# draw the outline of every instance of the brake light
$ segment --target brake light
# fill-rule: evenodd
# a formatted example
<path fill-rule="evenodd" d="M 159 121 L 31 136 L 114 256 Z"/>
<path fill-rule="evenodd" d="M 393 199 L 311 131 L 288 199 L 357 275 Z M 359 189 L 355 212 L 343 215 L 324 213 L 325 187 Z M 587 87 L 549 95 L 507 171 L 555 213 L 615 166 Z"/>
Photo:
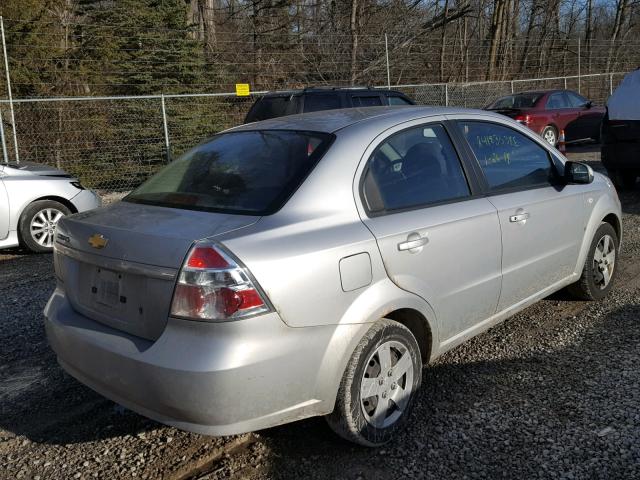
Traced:
<path fill-rule="evenodd" d="M 171 305 L 171 316 L 196 320 L 211 321 L 233 320 L 270 311 L 270 307 L 252 279 L 247 269 L 216 245 L 209 243 L 194 244 L 181 269 Z"/>
<path fill-rule="evenodd" d="M 529 115 L 518 115 L 514 117 L 514 120 L 525 125 L 529 125 L 531 123 L 531 119 Z"/>

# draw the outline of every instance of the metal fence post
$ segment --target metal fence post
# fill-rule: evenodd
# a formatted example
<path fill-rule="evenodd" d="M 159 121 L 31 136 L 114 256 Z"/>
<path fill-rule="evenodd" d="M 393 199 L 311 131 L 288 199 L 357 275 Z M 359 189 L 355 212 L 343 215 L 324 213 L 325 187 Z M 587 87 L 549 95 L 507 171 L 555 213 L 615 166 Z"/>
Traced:
<path fill-rule="evenodd" d="M 13 132 L 13 136 L 15 153 L 15 160 L 19 165 L 19 151 L 18 147 L 15 117 L 14 111 L 12 94 L 9 69 L 6 45 L 3 17 L 0 15 L 0 34 L 2 38 L 2 43 L 6 77 L 8 98 L 9 99 L 10 113 Z"/>
<path fill-rule="evenodd" d="M 511 90 L 512 95 L 514 92 L 514 81 L 512 81 L 510 82 Z"/>
<path fill-rule="evenodd" d="M 391 89 L 390 80 L 390 68 L 389 61 L 388 42 L 388 38 L 386 32 L 385 35 L 385 51 L 386 59 L 387 79 L 387 86 L 389 90 Z"/>
<path fill-rule="evenodd" d="M 613 73 L 611 73 L 610 76 L 610 95 L 614 94 L 613 93 Z"/>
<path fill-rule="evenodd" d="M 565 75 L 564 80 L 564 88 L 566 91 L 567 87 L 567 78 Z"/>
<path fill-rule="evenodd" d="M 164 93 L 161 96 L 161 107 L 163 122 L 164 133 L 166 153 L 167 158 L 167 162 L 171 162 L 170 144 L 169 137 L 167 121 L 166 115 L 165 100 Z"/>
<path fill-rule="evenodd" d="M 448 106 L 449 104 L 448 84 L 449 83 L 446 83 L 444 84 L 445 88 L 445 106 Z"/>
<path fill-rule="evenodd" d="M 8 155 L 5 137 L 4 132 L 4 128 L 1 109 L 0 111 L 0 142 L 2 145 L 4 163 L 8 163 Z"/>
<path fill-rule="evenodd" d="M 578 39 L 578 50 L 577 48 L 578 54 L 578 82 L 578 93 L 581 93 L 581 41 L 582 40 Z"/>

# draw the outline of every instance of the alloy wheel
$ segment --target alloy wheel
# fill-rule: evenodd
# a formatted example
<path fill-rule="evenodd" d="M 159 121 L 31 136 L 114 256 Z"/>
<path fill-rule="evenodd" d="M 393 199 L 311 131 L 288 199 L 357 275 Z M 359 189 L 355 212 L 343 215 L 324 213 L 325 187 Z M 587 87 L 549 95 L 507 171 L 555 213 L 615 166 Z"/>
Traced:
<path fill-rule="evenodd" d="M 57 223 L 64 215 L 63 211 L 53 208 L 46 208 L 36 213 L 31 220 L 30 225 L 30 233 L 33 240 L 42 246 L 48 248 L 53 246 L 53 241 L 55 230 Z"/>
<path fill-rule="evenodd" d="M 601 289 L 605 289 L 610 282 L 615 268 L 616 252 L 615 243 L 613 239 L 610 235 L 604 235 L 599 241 L 596 247 L 593 258 L 594 266 L 593 272 L 595 285 Z"/>
<path fill-rule="evenodd" d="M 361 407 L 367 421 L 376 428 L 386 428 L 392 425 L 402 416 L 408 405 L 412 391 L 414 370 L 411 356 L 408 348 L 396 340 L 385 342 L 379 345 L 369 358 L 361 381 L 360 396 Z"/>
<path fill-rule="evenodd" d="M 556 134 L 553 128 L 547 128 L 544 132 L 543 137 L 550 145 L 555 146 L 556 144 L 557 139 L 556 138 Z"/>

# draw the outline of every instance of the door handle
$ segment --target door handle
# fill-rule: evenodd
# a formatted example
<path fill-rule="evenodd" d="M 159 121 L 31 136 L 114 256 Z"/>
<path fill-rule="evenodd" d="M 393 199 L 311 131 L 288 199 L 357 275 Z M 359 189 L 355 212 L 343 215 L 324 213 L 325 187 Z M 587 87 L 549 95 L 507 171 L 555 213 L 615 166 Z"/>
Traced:
<path fill-rule="evenodd" d="M 521 222 L 527 220 L 530 216 L 528 212 L 523 212 L 509 217 L 509 221 L 514 223 Z"/>
<path fill-rule="evenodd" d="M 424 246 L 429 242 L 428 237 L 424 236 L 420 236 L 417 234 L 410 234 L 407 240 L 398 244 L 398 250 L 403 251 L 412 250 Z"/>

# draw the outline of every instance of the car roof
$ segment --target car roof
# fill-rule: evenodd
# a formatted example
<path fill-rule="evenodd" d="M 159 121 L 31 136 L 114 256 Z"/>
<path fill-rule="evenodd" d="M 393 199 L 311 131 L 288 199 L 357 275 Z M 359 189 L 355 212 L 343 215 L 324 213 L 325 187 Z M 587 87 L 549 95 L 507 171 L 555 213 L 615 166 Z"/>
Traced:
<path fill-rule="evenodd" d="M 350 108 L 329 110 L 285 116 L 241 125 L 226 131 L 277 130 L 287 130 L 310 131 L 332 133 L 355 124 L 359 124 L 376 120 L 387 120 L 389 124 L 400 123 L 429 116 L 463 114 L 473 114 L 492 115 L 500 119 L 504 119 L 503 115 L 495 114 L 481 110 L 450 107 L 404 106 L 384 106 L 380 107 Z"/>
<path fill-rule="evenodd" d="M 517 92 L 513 94 L 505 95 L 506 96 L 514 95 L 527 94 L 537 94 L 541 95 L 554 93 L 561 92 L 570 92 L 574 93 L 574 91 L 569 89 L 548 89 L 546 90 L 531 90 L 527 91 Z"/>
<path fill-rule="evenodd" d="M 365 92 L 372 92 L 388 94 L 390 93 L 396 95 L 405 95 L 398 90 L 394 90 L 370 87 L 336 87 L 326 86 L 324 87 L 320 86 L 318 87 L 309 87 L 302 89 L 294 89 L 282 91 L 276 91 L 264 93 L 260 98 L 268 98 L 289 96 L 293 95 L 312 94 L 322 93 L 323 94 L 335 92 L 337 93 L 342 92 L 354 93 Z"/>

